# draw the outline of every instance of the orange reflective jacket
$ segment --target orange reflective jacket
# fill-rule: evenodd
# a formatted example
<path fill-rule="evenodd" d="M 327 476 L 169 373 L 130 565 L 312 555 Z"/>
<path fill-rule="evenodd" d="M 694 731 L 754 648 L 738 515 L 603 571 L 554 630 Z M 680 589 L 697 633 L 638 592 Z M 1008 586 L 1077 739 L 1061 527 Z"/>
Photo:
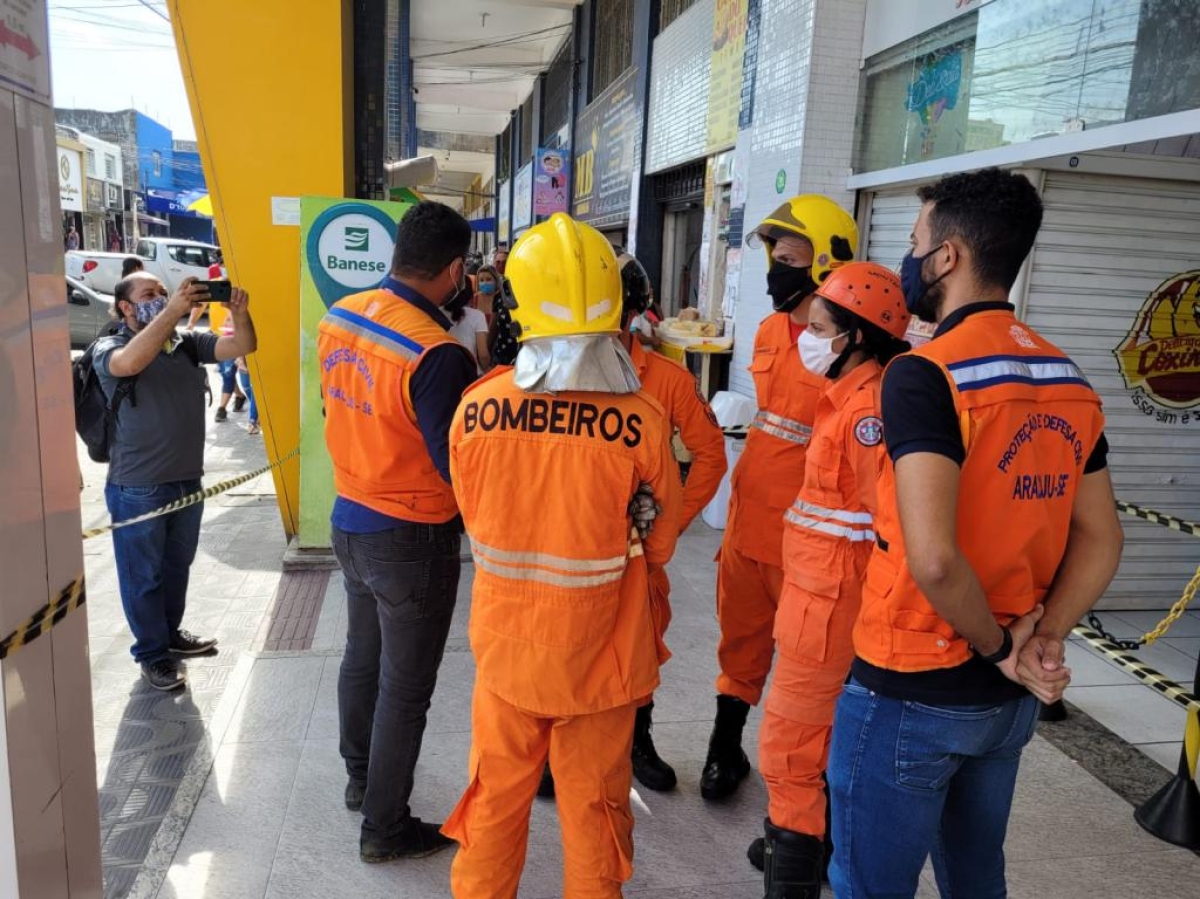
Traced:
<path fill-rule="evenodd" d="M 664 565 L 672 555 L 679 530 L 681 484 L 669 445 L 669 428 L 661 406 L 646 393 L 616 395 L 588 392 L 564 392 L 553 395 L 527 394 L 514 384 L 511 370 L 504 369 L 481 380 L 468 391 L 454 418 L 450 438 L 453 481 L 474 554 L 476 568 L 469 630 L 479 684 L 521 709 L 546 716 L 566 716 L 603 711 L 648 696 L 658 684 L 659 659 L 646 565 Z M 626 509 L 640 482 L 648 482 L 663 510 L 644 544 L 637 537 Z"/>
<path fill-rule="evenodd" d="M 746 444 L 731 478 L 732 491 L 726 537 L 739 552 L 753 560 L 782 567 L 781 545 L 784 514 L 798 494 L 804 476 L 806 449 L 811 435 L 817 400 L 829 381 L 808 371 L 800 360 L 796 343 L 791 336 L 789 315 L 776 312 L 763 321 L 757 333 L 750 369 L 754 376 L 758 407 Z"/>
<path fill-rule="evenodd" d="M 873 518 L 876 505 L 875 491 L 884 453 L 879 408 L 879 390 L 882 368 L 870 359 L 830 385 L 818 402 L 812 441 L 808 448 L 803 485 L 786 515 L 782 546 L 785 580 L 773 634 L 783 650 L 822 660 L 829 649 L 824 645 L 835 604 L 842 606 L 840 611 L 853 616 L 858 608 L 863 577 L 874 543 Z"/>
<path fill-rule="evenodd" d="M 408 302 L 381 288 L 358 293 L 339 301 L 326 313 L 319 326 L 318 354 L 325 413 L 325 438 L 333 464 L 337 494 L 381 513 L 412 522 L 444 523 L 458 514 L 452 488 L 437 471 L 417 423 L 410 393 L 410 381 L 427 351 L 441 344 L 460 346 L 439 323 Z"/>
<path fill-rule="evenodd" d="M 671 426 L 679 431 L 683 444 L 694 457 L 683 492 L 681 530 L 685 530 L 694 518 L 714 496 L 727 467 L 722 432 L 708 403 L 700 394 L 696 379 L 686 368 L 658 353 L 647 352 L 636 339 L 631 344 L 630 354 L 644 391 L 654 397 L 663 408 Z"/>
<path fill-rule="evenodd" d="M 1073 503 L 1087 460 L 1104 428 L 1099 399 L 1071 359 L 1015 318 L 1010 310 L 977 312 L 913 352 L 939 366 L 949 383 L 960 421 L 966 457 L 962 465 L 957 522 L 957 543 L 979 579 L 997 621 L 1003 625 L 1031 611 L 1046 595 L 1064 555 Z M 876 529 L 882 542 L 869 563 L 855 638 L 856 654 L 871 664 L 898 672 L 921 671 L 957 666 L 970 658 L 968 643 L 938 615 L 916 585 L 907 564 L 896 501 L 894 467 L 888 459 L 880 483 Z"/>

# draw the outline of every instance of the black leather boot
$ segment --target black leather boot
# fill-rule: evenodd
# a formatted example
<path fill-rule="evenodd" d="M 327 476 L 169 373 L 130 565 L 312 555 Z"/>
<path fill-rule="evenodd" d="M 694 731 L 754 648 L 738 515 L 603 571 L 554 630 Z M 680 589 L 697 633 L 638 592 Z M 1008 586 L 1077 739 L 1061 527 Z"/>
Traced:
<path fill-rule="evenodd" d="M 651 734 L 653 703 L 637 708 L 631 756 L 634 775 L 640 783 L 649 789 L 660 792 L 672 790 L 676 785 L 677 779 L 674 769 L 658 756 Z"/>
<path fill-rule="evenodd" d="M 747 850 L 747 857 L 753 867 L 762 872 L 765 866 L 765 839 L 761 836 L 752 841 Z"/>
<path fill-rule="evenodd" d="M 822 878 L 823 882 L 829 882 L 828 872 L 834 849 L 832 838 L 831 804 L 828 794 L 828 786 L 826 785 L 824 856 L 822 867 Z M 757 837 L 749 846 L 747 850 L 747 857 L 753 867 L 760 871 L 764 871 L 765 863 L 765 841 L 764 837 Z"/>
<path fill-rule="evenodd" d="M 766 836 L 765 841 L 764 899 L 820 899 L 824 848 L 822 840 L 814 836 L 776 828 L 767 818 L 764 822 Z"/>
<path fill-rule="evenodd" d="M 717 800 L 731 795 L 750 771 L 750 763 L 741 746 L 742 733 L 750 707 L 748 703 L 736 697 L 725 695 L 717 695 L 717 714 L 701 779 L 701 794 L 705 800 Z"/>

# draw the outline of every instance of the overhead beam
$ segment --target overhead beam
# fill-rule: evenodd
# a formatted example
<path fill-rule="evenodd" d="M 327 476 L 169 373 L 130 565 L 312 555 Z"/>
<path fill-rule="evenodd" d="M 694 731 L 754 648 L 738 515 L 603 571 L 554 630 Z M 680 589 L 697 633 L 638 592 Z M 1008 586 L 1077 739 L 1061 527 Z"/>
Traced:
<path fill-rule="evenodd" d="M 418 80 L 416 86 L 418 91 L 417 102 L 423 105 L 466 106 L 476 109 L 507 113 L 521 104 L 515 91 L 501 91 L 485 90 L 469 85 L 443 85 L 424 83 Z"/>
<path fill-rule="evenodd" d="M 547 62 L 548 50 L 544 51 L 538 45 L 498 46 L 480 46 L 481 41 L 463 42 L 450 42 L 412 39 L 412 58 L 415 65 L 421 67 L 471 68 L 540 67 Z"/>
<path fill-rule="evenodd" d="M 583 4 L 584 0 L 492 0 L 494 5 L 567 10 L 571 10 Z"/>

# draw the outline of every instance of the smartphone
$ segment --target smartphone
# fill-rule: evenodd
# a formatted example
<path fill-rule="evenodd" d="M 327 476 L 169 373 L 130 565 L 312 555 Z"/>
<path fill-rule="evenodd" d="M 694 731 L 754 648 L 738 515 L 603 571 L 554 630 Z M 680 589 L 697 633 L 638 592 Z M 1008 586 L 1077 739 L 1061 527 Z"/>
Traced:
<path fill-rule="evenodd" d="M 212 280 L 210 281 L 199 281 L 195 282 L 197 286 L 202 286 L 208 289 L 210 296 L 207 301 L 219 303 L 228 303 L 231 299 L 232 283 L 226 280 Z"/>

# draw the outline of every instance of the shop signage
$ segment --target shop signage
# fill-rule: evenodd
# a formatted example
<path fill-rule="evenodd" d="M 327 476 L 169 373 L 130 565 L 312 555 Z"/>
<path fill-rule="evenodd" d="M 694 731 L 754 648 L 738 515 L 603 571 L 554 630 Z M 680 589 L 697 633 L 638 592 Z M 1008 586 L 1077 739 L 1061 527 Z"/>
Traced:
<path fill-rule="evenodd" d="M 498 188 L 499 197 L 497 202 L 498 208 L 497 237 L 498 243 L 507 243 L 510 236 L 510 201 L 511 185 L 509 180 L 499 181 Z"/>
<path fill-rule="evenodd" d="M 25 0 L 0 0 L 0 84 L 8 89 L 47 105 L 51 105 L 51 82 L 48 52 L 49 47 L 46 5 Z"/>
<path fill-rule="evenodd" d="M 538 149 L 535 159 L 533 213 L 537 216 L 548 216 L 558 212 L 566 213 L 568 208 L 567 197 L 569 189 L 570 170 L 569 161 L 565 151 L 553 149 Z"/>
<path fill-rule="evenodd" d="M 533 162 L 532 160 L 518 171 L 513 181 L 512 218 L 512 227 L 515 233 L 531 225 L 533 212 Z"/>
<path fill-rule="evenodd" d="M 107 207 L 114 210 L 118 210 L 122 209 L 122 190 L 119 185 L 111 183 L 105 183 L 105 202 Z"/>
<path fill-rule="evenodd" d="M 330 539 L 329 522 L 334 496 L 331 464 L 324 442 L 323 402 L 360 402 L 366 400 L 365 414 L 369 414 L 369 398 L 321 397 L 317 340 L 319 323 L 329 308 L 339 299 L 379 284 L 390 270 L 397 223 L 413 204 L 316 197 L 300 197 L 300 347 L 301 357 L 299 541 L 303 547 L 328 547 Z"/>
<path fill-rule="evenodd" d="M 748 0 L 717 0 L 713 24 L 708 106 L 706 152 L 710 154 L 734 145 L 736 140 L 741 99 L 743 60 L 747 27 Z"/>
<path fill-rule="evenodd" d="M 574 214 L 580 220 L 596 226 L 624 223 L 629 218 L 632 186 L 638 159 L 637 151 L 641 136 L 642 119 L 634 90 L 637 78 L 637 66 L 632 66 L 590 104 L 578 118 L 575 134 Z"/>
<path fill-rule="evenodd" d="M 98 180 L 89 178 L 87 181 L 87 211 L 92 212 L 104 212 L 104 183 Z"/>
<path fill-rule="evenodd" d="M 60 206 L 65 211 L 83 211 L 83 187 L 81 163 L 81 154 L 77 151 L 64 148 L 60 146 L 57 150 L 58 156 L 58 171 L 60 190 Z"/>
<path fill-rule="evenodd" d="M 1200 411 L 1188 411 L 1200 404 L 1200 269 L 1172 275 L 1150 293 L 1136 317 L 1126 338 L 1114 351 L 1122 375 L 1130 391 L 1133 404 L 1146 415 L 1167 423 L 1200 423 Z"/>

